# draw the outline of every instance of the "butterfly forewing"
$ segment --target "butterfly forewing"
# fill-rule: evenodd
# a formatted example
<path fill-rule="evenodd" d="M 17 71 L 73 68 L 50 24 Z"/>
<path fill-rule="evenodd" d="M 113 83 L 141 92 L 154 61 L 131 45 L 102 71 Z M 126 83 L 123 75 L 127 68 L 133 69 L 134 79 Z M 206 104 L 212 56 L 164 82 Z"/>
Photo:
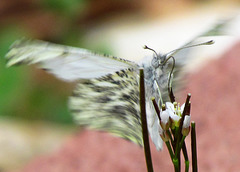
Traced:
<path fill-rule="evenodd" d="M 105 56 L 94 53 L 85 49 L 77 48 L 66 46 L 59 45 L 37 40 L 22 39 L 17 41 L 12 45 L 10 50 L 7 54 L 6 57 L 8 61 L 7 66 L 10 66 L 20 64 L 34 64 L 36 63 L 40 65 L 40 67 L 45 69 L 49 72 L 66 81 L 73 81 L 81 79 L 86 79 L 97 78 L 105 75 L 110 74 L 123 69 L 135 67 L 137 66 L 135 63 L 122 59 L 111 56 Z"/>

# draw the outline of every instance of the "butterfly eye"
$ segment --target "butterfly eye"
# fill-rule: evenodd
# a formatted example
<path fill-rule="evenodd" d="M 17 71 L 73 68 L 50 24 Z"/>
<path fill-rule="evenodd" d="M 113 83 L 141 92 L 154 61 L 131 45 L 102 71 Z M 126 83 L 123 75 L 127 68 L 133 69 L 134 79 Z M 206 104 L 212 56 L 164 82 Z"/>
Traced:
<path fill-rule="evenodd" d="M 159 59 L 155 56 L 153 57 L 155 58 L 153 58 L 151 63 L 154 68 L 155 68 L 159 67 L 160 63 Z"/>
<path fill-rule="evenodd" d="M 160 58 L 159 57 L 160 65 L 164 65 L 166 63 L 167 55 L 166 54 L 164 55 L 159 56 Z"/>

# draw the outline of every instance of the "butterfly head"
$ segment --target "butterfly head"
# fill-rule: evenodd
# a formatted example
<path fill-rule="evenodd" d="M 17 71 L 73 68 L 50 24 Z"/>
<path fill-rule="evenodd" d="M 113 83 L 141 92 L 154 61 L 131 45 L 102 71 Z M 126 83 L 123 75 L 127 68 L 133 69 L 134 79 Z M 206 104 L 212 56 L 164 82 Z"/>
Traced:
<path fill-rule="evenodd" d="M 156 69 L 160 67 L 163 68 L 168 60 L 171 58 L 174 58 L 173 55 L 182 50 L 188 48 L 204 45 L 210 45 L 214 44 L 214 41 L 212 40 L 209 41 L 197 44 L 189 45 L 173 50 L 168 53 L 163 55 L 164 54 L 157 53 L 154 49 L 150 48 L 149 47 L 145 45 L 144 48 L 145 49 L 146 49 L 150 50 L 154 52 L 154 56 L 151 62 L 152 67 Z"/>
<path fill-rule="evenodd" d="M 167 55 L 163 54 L 158 54 L 154 55 L 154 56 L 151 62 L 152 67 L 154 67 L 156 69 L 160 67 L 163 67 L 165 64 Z"/>
<path fill-rule="evenodd" d="M 156 69 L 160 67 L 163 67 L 165 65 L 167 56 L 169 54 L 162 54 L 158 53 L 154 50 L 145 45 L 144 48 L 144 49 L 148 49 L 154 52 L 154 55 L 151 62 L 152 67 Z"/>

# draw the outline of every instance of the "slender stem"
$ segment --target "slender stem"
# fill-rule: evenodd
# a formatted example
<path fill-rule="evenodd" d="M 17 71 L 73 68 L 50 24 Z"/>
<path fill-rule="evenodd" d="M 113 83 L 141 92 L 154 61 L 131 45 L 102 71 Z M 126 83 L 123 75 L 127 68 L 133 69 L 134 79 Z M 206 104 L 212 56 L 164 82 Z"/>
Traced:
<path fill-rule="evenodd" d="M 185 172 L 189 172 L 189 161 L 185 161 Z"/>
<path fill-rule="evenodd" d="M 196 137 L 195 122 L 192 122 L 191 125 L 191 129 L 192 127 L 191 132 L 191 147 L 192 151 L 191 149 L 192 153 L 192 170 L 193 172 L 197 172 L 198 171 L 197 160 L 197 152 Z"/>
<path fill-rule="evenodd" d="M 173 162 L 174 155 L 172 149 L 172 148 L 169 141 L 166 141 L 165 143 L 168 149 L 170 156 Z"/>
<path fill-rule="evenodd" d="M 143 141 L 144 147 L 145 159 L 148 172 L 153 172 L 153 168 L 151 154 L 149 142 L 148 130 L 147 125 L 146 113 L 145 100 L 145 95 L 144 78 L 144 72 L 142 68 L 140 70 L 140 107 L 141 115 L 142 131 Z"/>
<path fill-rule="evenodd" d="M 185 141 L 184 142 L 182 148 L 183 153 L 185 161 L 185 172 L 188 172 L 189 170 L 189 160 L 186 146 Z"/>
<path fill-rule="evenodd" d="M 187 136 L 183 136 L 181 139 L 181 142 L 177 145 L 178 149 L 176 150 L 180 149 L 181 151 L 182 146 L 183 148 L 184 141 L 186 137 Z M 178 156 L 178 153 L 180 153 L 180 151 L 178 151 L 177 150 L 175 155 Z"/>
<path fill-rule="evenodd" d="M 175 172 L 180 172 L 179 163 L 179 159 L 177 158 L 173 158 L 173 161 Z"/>
<path fill-rule="evenodd" d="M 171 132 L 168 130 L 167 129 L 167 134 L 168 134 L 171 142 L 172 148 L 173 146 L 173 140 Z"/>
<path fill-rule="evenodd" d="M 156 112 L 159 119 L 159 121 L 161 121 L 160 112 L 160 110 L 158 106 L 154 97 L 152 98 L 152 102 L 154 106 L 154 108 Z"/>
<path fill-rule="evenodd" d="M 177 144 L 178 137 L 178 132 L 179 134 L 178 130 L 179 132 L 179 127 L 175 127 L 174 140 L 174 151 L 176 154 L 176 147 L 178 143 Z"/>
<path fill-rule="evenodd" d="M 178 134 L 177 136 L 179 129 L 179 127 L 175 127 L 174 132 L 175 130 L 174 135 L 173 147 L 174 153 L 174 157 L 173 162 L 175 170 L 175 172 L 180 172 L 180 165 L 181 165 L 179 153 L 177 155 L 177 153 L 179 150 L 179 143 L 178 138 L 179 140 Z"/>
<path fill-rule="evenodd" d="M 176 127 L 175 128 L 172 128 L 170 130 L 172 134 L 173 137 L 173 143 L 174 143 L 174 141 L 175 141 L 176 137 L 175 137 L 175 133 L 176 133 Z M 172 144 L 174 148 L 175 147 L 174 144 Z M 175 149 L 175 148 L 174 149 Z"/>
<path fill-rule="evenodd" d="M 182 145 L 182 143 L 184 139 L 184 138 L 181 132 L 182 130 L 183 123 L 186 113 L 190 112 L 189 111 L 190 105 L 189 105 L 191 94 L 188 94 L 187 97 L 185 104 L 185 107 L 183 111 L 182 116 L 180 120 L 180 124 L 178 128 L 177 127 L 178 131 L 177 130 L 175 134 L 177 134 L 176 139 L 177 139 L 176 142 L 175 157 L 174 159 L 178 159 L 179 165 L 179 171 L 181 167 L 180 165 L 181 165 L 180 159 L 181 161 L 180 157 L 180 153 Z"/>
<path fill-rule="evenodd" d="M 174 159 L 178 159 L 178 164 L 179 162 L 178 167 L 180 172 L 181 165 L 180 152 L 183 145 L 184 141 L 186 137 L 187 136 L 184 136 L 182 137 L 180 143 L 178 140 L 177 143 L 175 153 Z"/>
<path fill-rule="evenodd" d="M 178 149 L 176 149 L 176 152 L 178 152 L 174 154 L 179 154 L 179 153 L 181 149 L 181 147 L 179 147 L 179 142 L 181 141 L 182 137 L 182 132 L 181 134 L 184 119 L 186 114 L 189 112 L 190 105 L 189 105 L 191 94 L 188 94 L 187 97 L 185 104 L 185 107 L 183 111 L 182 116 L 180 120 L 180 124 L 177 132 L 177 142 L 176 144 Z"/>

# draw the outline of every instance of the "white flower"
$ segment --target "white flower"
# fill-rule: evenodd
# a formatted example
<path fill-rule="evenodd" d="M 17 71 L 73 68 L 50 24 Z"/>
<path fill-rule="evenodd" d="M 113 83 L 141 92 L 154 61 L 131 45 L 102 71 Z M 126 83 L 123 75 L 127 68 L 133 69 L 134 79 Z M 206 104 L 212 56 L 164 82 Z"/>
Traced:
<path fill-rule="evenodd" d="M 186 115 L 183 122 L 183 128 L 186 128 L 190 127 L 190 122 L 191 118 L 190 115 Z"/>
<path fill-rule="evenodd" d="M 176 114 L 177 115 L 181 115 L 183 112 L 185 106 L 185 102 L 180 108 L 179 103 L 178 104 L 175 102 L 176 103 L 166 102 L 166 108 L 170 110 Z"/>
<path fill-rule="evenodd" d="M 161 111 L 160 115 L 161 119 L 160 124 L 163 130 L 167 130 L 169 128 L 170 124 L 170 123 L 169 119 L 170 115 L 168 110 L 163 110 L 165 111 Z"/>
<path fill-rule="evenodd" d="M 183 111 L 185 106 L 185 102 L 180 108 L 180 105 L 175 102 L 176 103 L 166 102 L 166 107 L 169 112 L 169 114 L 173 124 L 172 123 L 172 128 L 177 127 L 179 127 L 180 120 L 182 116 Z"/>
<path fill-rule="evenodd" d="M 190 123 L 191 117 L 188 115 L 186 115 L 183 122 L 182 130 L 182 134 L 185 136 L 187 136 L 189 134 L 190 130 Z"/>
<path fill-rule="evenodd" d="M 178 123 L 181 117 L 182 116 L 177 115 L 177 114 L 170 110 L 169 111 L 170 118 L 175 122 L 173 123 Z"/>
<path fill-rule="evenodd" d="M 179 121 L 181 117 L 179 116 L 181 115 L 177 115 L 178 113 L 177 114 L 173 103 L 169 102 L 166 102 L 166 109 L 168 110 L 170 118 L 171 118 L 172 124 L 171 128 L 174 128 L 175 126 L 179 126 Z"/>
<path fill-rule="evenodd" d="M 175 110 L 174 106 L 171 102 L 167 102 L 165 103 L 166 105 L 166 109 L 168 109 L 174 112 Z"/>

